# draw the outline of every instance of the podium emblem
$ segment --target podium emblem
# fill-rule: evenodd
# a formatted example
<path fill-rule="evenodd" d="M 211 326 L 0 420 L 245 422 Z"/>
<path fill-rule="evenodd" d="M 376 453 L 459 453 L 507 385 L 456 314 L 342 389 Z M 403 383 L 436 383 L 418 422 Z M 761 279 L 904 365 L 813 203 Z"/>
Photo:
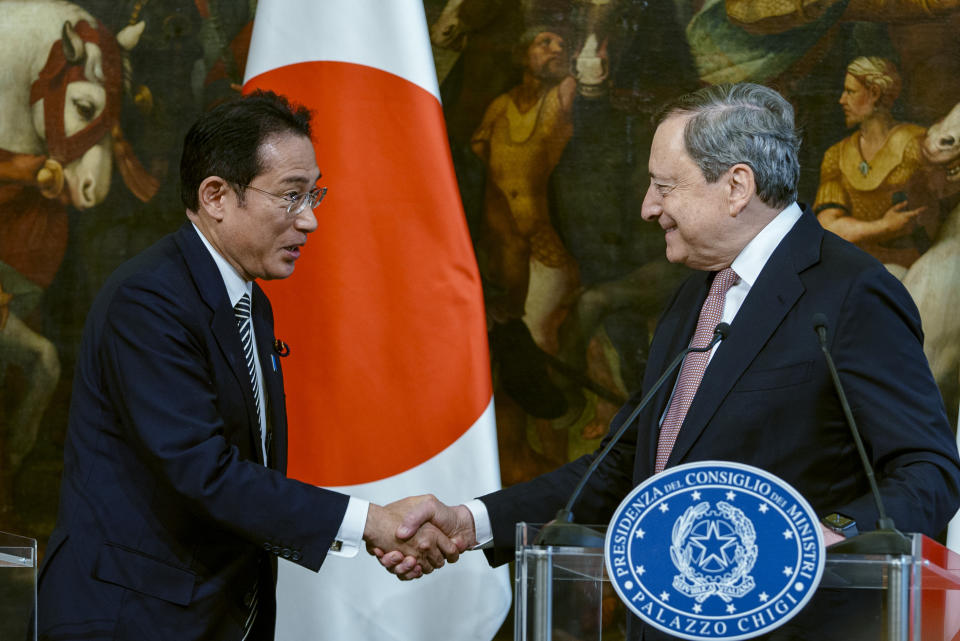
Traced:
<path fill-rule="evenodd" d="M 718 639 L 737 640 L 760 636 L 785 623 L 806 605 L 820 582 L 824 566 L 823 539 L 816 514 L 806 500 L 789 485 L 763 470 L 739 463 L 710 461 L 672 467 L 640 484 L 622 501 L 608 527 L 605 544 L 605 560 L 609 576 L 623 603 L 648 624 L 674 636 L 694 640 Z"/>

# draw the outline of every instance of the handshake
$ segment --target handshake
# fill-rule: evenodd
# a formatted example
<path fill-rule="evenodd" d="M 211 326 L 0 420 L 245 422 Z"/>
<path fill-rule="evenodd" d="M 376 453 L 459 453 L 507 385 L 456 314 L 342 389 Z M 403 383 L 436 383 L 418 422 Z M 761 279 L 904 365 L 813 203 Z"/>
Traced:
<path fill-rule="evenodd" d="M 402 499 L 384 506 L 370 504 L 363 535 L 367 550 L 370 554 L 375 555 L 387 570 L 402 580 L 416 579 L 441 567 L 448 561 L 452 563 L 457 561 L 461 553 L 476 545 L 476 532 L 472 514 L 464 505 L 447 506 L 430 494 Z"/>

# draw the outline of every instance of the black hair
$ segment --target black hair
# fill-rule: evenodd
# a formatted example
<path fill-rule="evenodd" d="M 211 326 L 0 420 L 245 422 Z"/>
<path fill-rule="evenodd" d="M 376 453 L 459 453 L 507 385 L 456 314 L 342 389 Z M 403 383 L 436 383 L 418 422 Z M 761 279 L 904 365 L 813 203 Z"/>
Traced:
<path fill-rule="evenodd" d="M 285 97 L 270 91 L 257 90 L 250 94 L 220 104 L 202 115 L 185 136 L 180 166 L 181 201 L 188 210 L 197 211 L 199 206 L 198 191 L 200 185 L 208 176 L 218 176 L 234 186 L 242 203 L 244 187 L 263 171 L 260 153 L 261 146 L 272 136 L 286 133 L 311 137 L 311 112 L 303 106 L 291 104 Z"/>

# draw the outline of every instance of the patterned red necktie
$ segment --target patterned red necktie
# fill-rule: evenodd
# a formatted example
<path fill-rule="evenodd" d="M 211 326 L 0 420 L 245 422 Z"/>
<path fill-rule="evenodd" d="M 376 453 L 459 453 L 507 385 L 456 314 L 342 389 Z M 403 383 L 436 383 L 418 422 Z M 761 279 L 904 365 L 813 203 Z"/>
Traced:
<path fill-rule="evenodd" d="M 710 351 L 690 353 L 685 357 L 669 408 L 660 429 L 655 467 L 655 472 L 659 473 L 664 469 L 686 415 L 698 388 L 710 358 Z M 722 316 L 725 296 L 730 287 L 739 279 L 736 273 L 729 267 L 717 273 L 701 309 L 695 333 L 690 345 L 694 347 L 706 346 L 714 335 L 714 331 Z"/>

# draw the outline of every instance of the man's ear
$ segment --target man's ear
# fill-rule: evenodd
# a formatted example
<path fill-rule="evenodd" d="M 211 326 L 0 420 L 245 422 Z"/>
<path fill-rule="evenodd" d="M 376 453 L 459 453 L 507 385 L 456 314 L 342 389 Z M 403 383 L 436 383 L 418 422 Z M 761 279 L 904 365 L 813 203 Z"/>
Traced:
<path fill-rule="evenodd" d="M 217 176 L 208 176 L 201 183 L 198 189 L 198 197 L 200 209 L 204 211 L 218 222 L 222 220 L 225 214 L 225 207 L 227 198 L 235 197 L 234 191 L 225 180 Z"/>
<path fill-rule="evenodd" d="M 729 198 L 730 214 L 734 218 L 743 210 L 756 194 L 756 186 L 754 173 L 751 167 L 744 163 L 739 163 L 732 166 L 728 171 Z"/>

